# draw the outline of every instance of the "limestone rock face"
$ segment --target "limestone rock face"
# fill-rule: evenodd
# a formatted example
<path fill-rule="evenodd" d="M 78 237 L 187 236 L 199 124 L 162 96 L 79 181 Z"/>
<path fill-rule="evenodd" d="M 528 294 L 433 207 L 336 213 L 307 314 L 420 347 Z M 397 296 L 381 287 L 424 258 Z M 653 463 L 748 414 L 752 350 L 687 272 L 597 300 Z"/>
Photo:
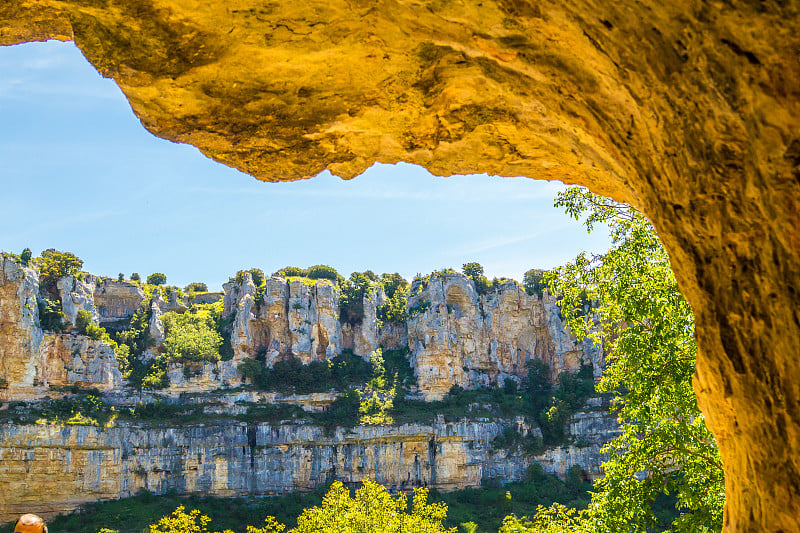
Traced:
<path fill-rule="evenodd" d="M 163 324 L 160 318 L 162 314 L 161 308 L 163 303 L 159 292 L 156 292 L 151 302 L 151 316 L 149 322 L 149 329 L 148 334 L 150 339 L 153 343 L 154 347 L 158 347 L 162 345 L 165 339 L 165 334 Z"/>
<path fill-rule="evenodd" d="M 134 314 L 141 304 L 145 297 L 144 291 L 135 283 L 108 279 L 104 279 L 95 285 L 93 299 L 100 323 L 128 319 Z"/>
<path fill-rule="evenodd" d="M 341 323 L 342 330 L 343 346 L 352 350 L 354 354 L 366 358 L 371 353 L 381 346 L 381 334 L 377 318 L 377 310 L 386 300 L 386 296 L 381 287 L 373 287 L 371 291 L 363 296 L 363 316 L 360 323 L 354 324 L 347 322 Z"/>
<path fill-rule="evenodd" d="M 96 388 L 102 391 L 115 390 L 122 387 L 123 381 L 113 349 L 106 343 L 83 336 L 72 334 L 45 335 L 40 349 L 45 363 L 43 367 L 42 377 L 48 386 L 61 386 L 76 385 L 86 388 Z"/>
<path fill-rule="evenodd" d="M 0 399 L 32 397 L 36 395 L 42 384 L 38 354 L 44 335 L 39 326 L 38 302 L 39 284 L 38 274 L 34 269 L 25 267 L 4 254 L 0 254 L 0 318 L 0 377 L 4 380 L 0 392 Z"/>
<path fill-rule="evenodd" d="M 263 299 L 263 304 L 257 321 L 260 327 L 255 330 L 261 335 L 256 344 L 264 347 L 266 354 L 265 363 L 270 366 L 283 354 L 291 353 L 292 337 L 289 324 L 289 285 L 283 278 L 273 276 L 266 280 L 265 293 Z"/>
<path fill-rule="evenodd" d="M 577 344 L 560 319 L 553 298 L 530 296 L 513 281 L 506 282 L 495 292 L 479 296 L 472 281 L 464 275 L 455 273 L 434 274 L 425 288 L 414 285 L 408 304 L 408 342 L 419 389 L 426 399 L 441 399 L 455 384 L 466 389 L 503 383 L 507 379 L 519 379 L 527 374 L 526 362 L 532 359 L 542 360 L 550 366 L 553 380 L 561 371 L 575 372 L 583 365 L 590 364 L 602 370 L 602 350 Z"/>
<path fill-rule="evenodd" d="M 14 496 L 0 501 L 0 521 L 7 521 L 25 511 L 47 516 L 73 509 L 85 502 L 129 496 L 144 488 L 158 495 L 172 489 L 181 494 L 197 492 L 219 496 L 278 494 L 314 488 L 337 479 L 351 484 L 368 477 L 396 491 L 423 486 L 444 490 L 478 486 L 485 480 L 509 481 L 522 479 L 533 459 L 492 447 L 492 442 L 511 421 L 404 424 L 398 427 L 357 427 L 349 431 L 340 429 L 328 436 L 321 427 L 300 423 L 278 425 L 225 423 L 175 428 L 148 428 L 131 424 L 119 427 L 101 428 L 82 426 L 0 426 L 0 492 Z M 552 472 L 557 472 L 570 461 L 552 460 Z M 46 498 L 40 489 L 47 486 Z"/>
<path fill-rule="evenodd" d="M 185 363 L 181 364 L 171 363 L 167 365 L 167 376 L 169 380 L 168 388 L 158 391 L 161 395 L 174 398 L 186 393 L 196 394 L 209 392 L 224 388 L 236 387 L 243 383 L 237 369 L 238 361 L 234 360 L 220 361 L 213 363 Z"/>
<path fill-rule="evenodd" d="M 89 312 L 95 322 L 98 322 L 99 317 L 94 300 L 94 294 L 96 287 L 96 277 L 87 274 L 82 280 L 76 278 L 72 276 L 67 276 L 60 279 L 57 284 L 62 304 L 62 310 L 65 317 L 65 321 L 75 326 L 76 316 L 81 309 Z"/>
<path fill-rule="evenodd" d="M 254 299 L 256 295 L 256 288 L 249 273 L 245 273 L 244 280 L 237 293 L 236 308 L 234 321 L 231 334 L 231 343 L 234 353 L 234 359 L 240 361 L 244 359 L 253 343 L 250 333 L 250 323 L 255 317 L 253 313 L 253 308 L 255 303 Z"/>
<path fill-rule="evenodd" d="M 358 323 L 339 322 L 339 289 L 327 280 L 319 280 L 311 287 L 299 278 L 287 283 L 283 278 L 273 277 L 266 281 L 261 305 L 255 305 L 256 288 L 247 276 L 241 286 L 234 283 L 226 284 L 225 298 L 233 320 L 231 339 L 237 363 L 248 357 L 264 354 L 266 366 L 272 366 L 276 360 L 293 355 L 304 363 L 333 358 L 346 348 L 365 358 L 377 348 L 410 349 L 410 362 L 416 373 L 419 390 L 426 399 L 441 399 L 455 384 L 467 389 L 503 383 L 505 379 L 521 380 L 527 373 L 526 363 L 534 357 L 550 365 L 553 381 L 561 371 L 577 372 L 582 365 L 592 364 L 598 377 L 603 368 L 603 351 L 589 342 L 579 343 L 567 332 L 552 296 L 529 296 L 514 281 L 508 281 L 496 291 L 478 297 L 473 281 L 460 274 L 434 275 L 427 287 L 409 300 L 407 325 L 389 324 L 378 326 L 377 309 L 386 300 L 383 291 L 377 287 L 363 297 L 363 319 Z"/>
<path fill-rule="evenodd" d="M 391 323 L 385 323 L 380 327 L 378 343 L 381 347 L 391 350 L 399 350 L 408 346 L 408 331 L 405 324 L 398 324 L 389 322 Z"/>
<path fill-rule="evenodd" d="M 292 342 L 291 353 L 305 363 L 333 358 L 341 352 L 341 327 L 338 316 L 339 310 L 339 296 L 338 291 L 329 280 L 317 280 L 312 288 L 300 280 L 294 280 L 289 283 L 289 303 L 288 310 L 289 326 Z"/>
<path fill-rule="evenodd" d="M 36 269 L 24 267 L 7 256 L 0 254 L 2 269 L 0 276 L 0 376 L 3 380 L 0 390 L 0 400 L 23 400 L 39 398 L 50 394 L 49 387 L 71 385 L 108 390 L 120 387 L 122 382 L 116 359 L 111 347 L 101 341 L 96 341 L 80 335 L 65 335 L 42 331 L 39 324 L 38 306 L 39 284 L 38 274 Z M 88 276 L 86 283 L 69 278 L 64 278 L 58 282 L 64 298 L 71 302 L 72 319 L 80 308 L 94 310 L 93 304 L 89 305 L 94 278 Z"/>

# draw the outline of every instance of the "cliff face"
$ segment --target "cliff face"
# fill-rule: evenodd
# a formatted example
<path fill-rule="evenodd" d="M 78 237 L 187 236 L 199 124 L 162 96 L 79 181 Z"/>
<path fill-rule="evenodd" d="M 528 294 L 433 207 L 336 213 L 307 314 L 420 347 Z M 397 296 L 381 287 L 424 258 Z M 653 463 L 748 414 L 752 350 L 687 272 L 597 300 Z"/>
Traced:
<path fill-rule="evenodd" d="M 111 322 L 130 318 L 139 307 L 144 299 L 145 293 L 137 284 L 130 282 L 104 279 L 95 285 L 93 297 L 95 307 L 101 324 L 105 322 Z"/>
<path fill-rule="evenodd" d="M 38 273 L 33 269 L 24 267 L 0 253 L 2 268 L 0 275 L 0 368 L 5 388 L 0 388 L 0 400 L 8 398 L 22 398 L 34 396 L 42 389 L 41 366 L 38 354 L 44 336 L 39 326 L 38 296 L 39 288 Z"/>
<path fill-rule="evenodd" d="M 524 377 L 527 373 L 526 363 L 536 358 L 550 365 L 552 380 L 562 371 L 576 372 L 583 365 L 592 364 L 599 376 L 603 362 L 602 351 L 589 343 L 578 343 L 566 330 L 552 296 L 529 295 L 513 281 L 505 282 L 497 292 L 478 296 L 473 282 L 461 274 L 446 273 L 433 276 L 424 288 L 415 286 L 408 304 L 408 339 L 412 363 L 420 390 L 427 399 L 441 399 L 455 384 L 467 389 L 503 383 L 505 379 Z"/>
<path fill-rule="evenodd" d="M 587 465 L 589 478 L 598 478 L 601 456 L 595 443 L 580 449 L 572 446 L 538 457 L 527 457 L 517 452 L 493 448 L 492 441 L 513 421 L 493 421 L 402 425 L 398 427 L 360 427 L 327 435 L 320 427 L 304 424 L 281 425 L 226 423 L 170 428 L 148 428 L 134 425 L 101 429 L 89 426 L 0 426 L 0 493 L 15 497 L 0 500 L 0 522 L 9 521 L 25 511 L 48 516 L 74 509 L 85 502 L 129 496 L 144 488 L 158 495 L 173 489 L 180 494 L 199 492 L 220 496 L 272 494 L 309 490 L 336 479 L 353 484 L 367 477 L 394 490 L 427 487 L 443 490 L 479 486 L 483 480 L 507 482 L 522 479 L 533 461 L 543 461 L 546 471 L 563 476 L 572 464 Z M 41 487 L 47 487 L 46 497 Z"/>
<path fill-rule="evenodd" d="M 4 387 L 0 387 L 0 400 L 15 400 L 34 399 L 51 394 L 50 387 L 72 385 L 103 390 L 116 390 L 122 387 L 122 379 L 115 356 L 111 347 L 101 341 L 96 341 L 80 335 L 46 333 L 40 328 L 38 307 L 39 287 L 38 275 L 35 269 L 24 267 L 10 258 L 0 255 L 3 270 L 0 279 L 0 375 L 5 381 Z M 92 295 L 96 284 L 90 275 L 86 281 L 79 281 L 70 277 L 60 280 L 59 286 L 65 301 L 65 314 L 73 321 L 78 309 L 86 309 L 96 315 Z"/>
<path fill-rule="evenodd" d="M 434 274 L 425 287 L 415 286 L 408 307 L 406 324 L 378 324 L 378 308 L 387 298 L 378 285 L 363 296 L 363 315 L 354 323 L 339 320 L 340 289 L 329 281 L 271 278 L 257 288 L 249 274 L 225 286 L 223 313 L 229 325 L 233 359 L 214 363 L 168 363 L 169 388 L 160 391 L 134 390 L 122 380 L 115 355 L 109 344 L 73 333 L 42 332 L 38 312 L 39 279 L 36 270 L 0 255 L 0 378 L 0 400 L 33 400 L 65 394 L 57 389 L 70 386 L 100 389 L 105 403 L 125 408 L 158 400 L 181 406 L 195 406 L 209 419 L 200 426 L 173 420 L 173 428 L 126 422 L 116 427 L 0 424 L 0 495 L 0 523 L 24 511 L 48 515 L 74 509 L 84 502 L 129 496 L 144 488 L 158 495 L 170 490 L 228 496 L 272 494 L 311 489 L 335 479 L 355 483 L 368 476 L 396 491 L 422 486 L 448 490 L 479 486 L 484 481 L 506 482 L 521 479 L 535 461 L 549 473 L 563 476 L 572 465 L 580 465 L 591 480 L 602 475 L 600 447 L 618 432 L 610 415 L 592 411 L 574 414 L 571 423 L 573 445 L 549 449 L 535 457 L 519 448 L 501 449 L 494 444 L 497 437 L 512 428 L 524 437 L 542 433 L 526 419 L 472 418 L 449 423 L 439 414 L 436 423 L 338 428 L 329 435 L 323 427 L 301 420 L 297 407 L 321 417 L 340 394 L 335 392 L 291 396 L 237 388 L 244 384 L 238 367 L 244 359 L 263 355 L 266 366 L 291 355 L 306 363 L 331 359 L 347 348 L 366 358 L 375 348 L 409 348 L 409 360 L 417 377 L 417 390 L 426 400 L 442 398 L 454 385 L 473 388 L 524 378 L 528 360 L 539 359 L 549 363 L 554 376 L 589 363 L 600 371 L 603 353 L 595 347 L 578 345 L 565 329 L 551 298 L 527 295 L 515 282 L 508 282 L 488 294 L 478 295 L 473 282 L 461 274 Z M 67 276 L 58 282 L 65 313 L 71 323 L 82 309 L 105 321 L 128 320 L 143 301 L 143 292 L 133 285 L 85 275 L 80 279 Z M 150 346 L 143 359 L 154 358 L 165 339 L 161 315 L 170 310 L 181 312 L 186 306 L 173 293 L 166 303 L 158 293 L 151 301 Z M 291 421 L 275 424 L 237 422 L 233 417 L 277 406 L 292 407 Z"/>

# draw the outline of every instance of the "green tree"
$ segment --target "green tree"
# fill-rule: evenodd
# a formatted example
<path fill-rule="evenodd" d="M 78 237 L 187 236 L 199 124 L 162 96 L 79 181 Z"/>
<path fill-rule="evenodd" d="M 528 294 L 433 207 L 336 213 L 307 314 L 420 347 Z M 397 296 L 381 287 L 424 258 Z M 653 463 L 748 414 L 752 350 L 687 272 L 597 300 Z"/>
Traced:
<path fill-rule="evenodd" d="M 164 284 L 167 280 L 166 275 L 162 273 L 157 272 L 148 276 L 146 280 L 147 284 L 159 286 Z"/>
<path fill-rule="evenodd" d="M 443 524 L 447 513 L 447 506 L 442 503 L 427 503 L 428 490 L 417 488 L 414 492 L 411 512 L 408 512 L 408 498 L 402 494 L 394 497 L 386 491 L 385 487 L 366 479 L 352 497 L 349 490 L 339 480 L 333 483 L 320 506 L 307 509 L 298 517 L 297 526 L 290 533 L 368 532 L 373 533 L 399 533 L 403 532 L 426 533 L 456 533 L 456 528 L 446 529 Z"/>
<path fill-rule="evenodd" d="M 484 268 L 479 263 L 475 262 L 470 262 L 462 265 L 462 269 L 463 273 L 467 276 L 474 280 L 478 279 L 480 276 L 484 275 Z"/>
<path fill-rule="evenodd" d="M 28 248 L 24 248 L 20 256 L 20 258 L 24 265 L 27 266 L 32 256 L 32 251 Z"/>
<path fill-rule="evenodd" d="M 51 299 L 44 297 L 40 297 L 38 300 L 40 326 L 43 330 L 48 331 L 60 332 L 64 330 L 64 326 L 63 322 L 64 316 L 61 306 L 61 302 L 56 299 Z"/>
<path fill-rule="evenodd" d="M 290 276 L 297 277 L 305 277 L 308 271 L 299 267 L 287 266 L 275 272 L 275 274 L 285 278 Z"/>
<path fill-rule="evenodd" d="M 210 533 L 207 527 L 212 520 L 206 515 L 202 515 L 199 510 L 193 510 L 186 514 L 185 507 L 181 504 L 172 514 L 163 517 L 155 524 L 149 525 L 149 533 Z M 285 530 L 285 526 L 279 523 L 272 517 L 268 517 L 265 521 L 265 525 L 261 528 L 256 528 L 252 526 L 247 526 L 246 533 L 279 533 Z M 234 533 L 230 530 L 224 530 L 223 533 Z"/>
<path fill-rule="evenodd" d="M 139 274 L 135 272 L 131 274 L 130 279 L 133 281 L 140 281 L 141 279 Z"/>
<path fill-rule="evenodd" d="M 349 279 L 341 281 L 339 285 L 340 289 L 340 318 L 342 322 L 348 322 L 352 324 L 359 323 L 363 318 L 363 297 L 370 292 L 372 288 L 372 281 L 366 274 L 359 272 L 353 272 Z"/>
<path fill-rule="evenodd" d="M 692 384 L 696 350 L 693 313 L 679 290 L 666 253 L 650 223 L 631 207 L 592 194 L 583 188 L 572 187 L 558 196 L 556 203 L 577 219 L 586 213 L 585 225 L 591 231 L 597 223 L 610 226 L 613 247 L 604 255 L 590 258 L 581 253 L 576 260 L 546 275 L 571 331 L 581 338 L 590 337 L 603 344 L 609 351 L 605 373 L 597 389 L 614 393 L 623 434 L 605 447 L 610 456 L 605 466 L 606 476 L 597 483 L 589 511 L 577 517 L 557 508 L 541 512 L 540 522 L 546 526 L 502 531 L 584 531 L 641 532 L 667 528 L 671 531 L 700 532 L 720 531 L 724 498 L 724 477 L 718 449 L 697 406 Z M 674 514 L 664 524 L 655 511 L 668 494 L 677 501 Z M 584 294 L 594 303 L 591 313 L 584 313 Z M 563 529 L 548 529 L 556 518 L 561 521 Z"/>
<path fill-rule="evenodd" d="M 58 280 L 66 276 L 74 276 L 79 272 L 83 265 L 83 261 L 70 252 L 62 252 L 51 248 L 43 251 L 39 262 L 40 284 L 51 297 L 55 298 L 59 298 L 57 286 Z"/>
<path fill-rule="evenodd" d="M 257 287 L 261 285 L 265 281 L 265 277 L 264 273 L 261 269 L 257 268 L 252 268 L 248 270 L 242 270 L 238 271 L 236 277 L 234 278 L 234 282 L 240 285 L 244 282 L 244 273 L 250 273 L 253 284 Z"/>
<path fill-rule="evenodd" d="M 384 292 L 388 298 L 392 298 L 398 290 L 409 287 L 409 282 L 398 273 L 389 274 L 387 273 L 383 273 L 380 279 Z"/>
<path fill-rule="evenodd" d="M 524 273 L 522 286 L 529 295 L 538 294 L 540 297 L 547 286 L 547 283 L 545 279 L 545 275 L 546 271 L 538 269 L 532 269 Z"/>
<path fill-rule="evenodd" d="M 335 269 L 326 265 L 314 265 L 316 266 L 309 267 L 307 271 L 306 276 L 311 279 L 328 279 L 336 283 L 342 278 Z"/>
<path fill-rule="evenodd" d="M 118 281 L 124 281 L 125 277 L 123 273 L 118 273 Z"/>
<path fill-rule="evenodd" d="M 209 312 L 188 312 L 181 314 L 174 312 L 169 312 L 161 316 L 165 334 L 164 351 L 167 361 L 215 362 L 220 360 L 219 350 L 222 343 L 222 336 L 216 331 L 214 321 Z"/>
<path fill-rule="evenodd" d="M 94 340 L 99 340 L 107 336 L 105 329 L 99 326 L 94 320 L 91 313 L 86 310 L 82 309 L 77 312 L 75 322 L 75 326 L 79 334 L 88 336 Z"/>

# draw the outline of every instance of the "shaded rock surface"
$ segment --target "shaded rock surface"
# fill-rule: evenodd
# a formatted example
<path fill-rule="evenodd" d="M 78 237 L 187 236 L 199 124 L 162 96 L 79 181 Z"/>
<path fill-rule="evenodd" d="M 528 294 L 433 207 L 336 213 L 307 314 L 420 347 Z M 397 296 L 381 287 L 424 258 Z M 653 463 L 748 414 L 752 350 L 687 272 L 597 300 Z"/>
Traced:
<path fill-rule="evenodd" d="M 135 283 L 110 279 L 103 279 L 94 287 L 93 302 L 96 309 L 100 323 L 129 319 L 140 306 L 145 297 L 144 291 Z"/>

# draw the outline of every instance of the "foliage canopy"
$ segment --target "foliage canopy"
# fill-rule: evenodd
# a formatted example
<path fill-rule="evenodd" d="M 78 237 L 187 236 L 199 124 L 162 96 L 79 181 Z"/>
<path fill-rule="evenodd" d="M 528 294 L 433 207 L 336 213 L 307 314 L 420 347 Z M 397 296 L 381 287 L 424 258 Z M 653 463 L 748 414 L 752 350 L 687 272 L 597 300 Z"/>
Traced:
<path fill-rule="evenodd" d="M 693 313 L 679 290 L 666 253 L 650 223 L 633 208 L 593 194 L 582 188 L 572 187 L 560 194 L 555 203 L 576 219 L 586 214 L 585 226 L 591 231 L 596 224 L 607 224 L 611 231 L 612 247 L 604 256 L 579 255 L 576 260 L 546 275 L 571 330 L 580 338 L 590 337 L 604 344 L 609 352 L 606 369 L 598 390 L 616 393 L 615 402 L 623 434 L 605 447 L 610 456 L 605 466 L 606 476 L 597 483 L 588 512 L 577 514 L 560 509 L 542 510 L 532 522 L 505 525 L 504 533 L 520 531 L 559 532 L 597 531 L 644 532 L 668 527 L 671 531 L 694 532 L 720 531 L 724 498 L 724 478 L 718 450 L 697 406 L 692 384 L 696 351 Z M 655 510 L 668 494 L 677 501 L 674 515 L 664 520 Z M 584 297 L 594 302 L 590 313 L 584 312 Z"/>

